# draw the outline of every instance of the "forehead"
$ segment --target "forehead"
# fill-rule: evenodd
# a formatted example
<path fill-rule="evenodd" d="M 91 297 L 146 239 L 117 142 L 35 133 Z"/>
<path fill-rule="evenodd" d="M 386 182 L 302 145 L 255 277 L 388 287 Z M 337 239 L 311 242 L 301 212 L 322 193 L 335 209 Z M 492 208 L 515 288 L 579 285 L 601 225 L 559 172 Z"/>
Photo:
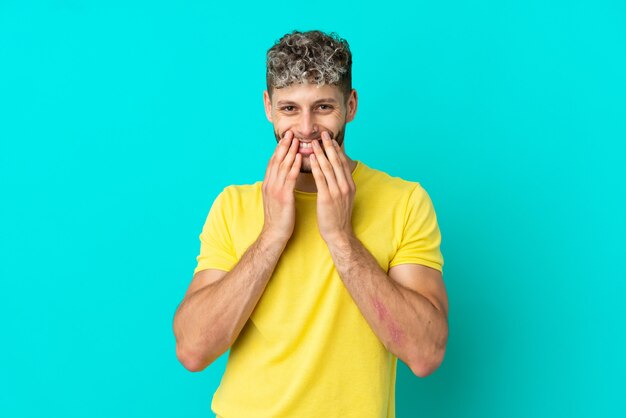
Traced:
<path fill-rule="evenodd" d="M 338 86 L 326 84 L 322 85 L 312 84 L 294 84 L 283 88 L 274 88 L 272 94 L 272 100 L 275 104 L 279 101 L 290 101 L 304 104 L 305 103 L 312 103 L 322 99 L 333 99 L 338 102 L 343 101 L 343 94 Z"/>

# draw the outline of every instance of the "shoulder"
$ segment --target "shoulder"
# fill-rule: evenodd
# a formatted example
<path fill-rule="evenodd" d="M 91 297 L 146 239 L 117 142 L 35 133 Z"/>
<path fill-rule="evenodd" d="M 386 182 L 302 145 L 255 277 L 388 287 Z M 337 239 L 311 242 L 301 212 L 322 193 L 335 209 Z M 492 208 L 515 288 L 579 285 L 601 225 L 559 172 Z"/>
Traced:
<path fill-rule="evenodd" d="M 233 198 L 231 197 L 254 195 L 258 193 L 261 189 L 262 183 L 263 182 L 259 181 L 258 182 L 247 184 L 233 184 L 225 186 L 220 193 L 226 197 Z"/>
<path fill-rule="evenodd" d="M 224 187 L 218 196 L 216 200 L 220 200 L 225 204 L 236 206 L 244 206 L 247 204 L 252 204 L 260 198 L 262 199 L 262 181 L 249 184 L 234 184 Z"/>
<path fill-rule="evenodd" d="M 426 192 L 421 183 L 415 180 L 409 180 L 369 166 L 359 161 L 359 170 L 355 175 L 355 181 L 359 190 L 359 186 L 369 194 L 383 195 L 386 198 L 391 198 L 403 200 L 407 200 L 412 198 L 423 196 Z"/>

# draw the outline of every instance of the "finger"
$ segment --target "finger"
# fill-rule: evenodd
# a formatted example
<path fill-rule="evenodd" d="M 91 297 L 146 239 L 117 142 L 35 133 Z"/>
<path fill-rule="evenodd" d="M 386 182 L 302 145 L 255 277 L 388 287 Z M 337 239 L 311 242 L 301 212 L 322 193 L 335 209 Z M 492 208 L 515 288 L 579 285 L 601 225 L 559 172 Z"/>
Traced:
<path fill-rule="evenodd" d="M 334 141 L 335 140 L 331 141 L 330 135 L 328 132 L 324 131 L 321 136 L 324 143 L 324 148 L 329 161 L 333 169 L 339 190 L 345 191 L 349 189 L 344 169 L 343 164 L 339 157 L 335 146 Z"/>
<path fill-rule="evenodd" d="M 291 131 L 287 131 L 281 140 L 276 148 L 275 153 L 277 163 L 280 163 L 286 155 L 291 144 L 291 140 L 293 139 L 293 134 Z"/>
<path fill-rule="evenodd" d="M 322 173 L 325 178 L 328 189 L 332 195 L 336 195 L 338 191 L 337 181 L 335 177 L 334 171 L 328 159 L 324 156 L 324 152 L 319 142 L 314 140 L 312 142 L 314 151 L 315 159 Z"/>
<path fill-rule="evenodd" d="M 314 178 L 319 196 L 329 196 L 329 191 L 325 176 L 324 175 L 315 154 L 311 154 L 309 158 L 311 166 L 311 168 Z"/>
<path fill-rule="evenodd" d="M 272 166 L 270 170 L 270 179 L 275 179 L 279 166 L 287 152 L 291 144 L 291 141 L 293 137 L 293 132 L 287 131 L 279 142 L 274 154 L 273 158 L 273 162 Z"/>
<path fill-rule="evenodd" d="M 298 155 L 299 139 L 293 138 L 289 149 L 284 159 L 280 165 L 276 180 L 278 184 L 283 185 L 285 184 L 285 180 L 293 165 L 296 155 Z"/>
<path fill-rule="evenodd" d="M 295 188 L 296 181 L 300 172 L 301 165 L 302 159 L 302 154 L 296 153 L 294 162 L 286 178 L 285 182 L 284 187 L 290 190 L 296 189 Z"/>
<path fill-rule="evenodd" d="M 273 168 L 276 155 L 278 149 L 278 145 L 285 139 L 281 138 L 277 144 L 268 162 L 265 173 L 265 178 L 264 176 L 265 181 L 269 180 L 271 172 Z"/>
<path fill-rule="evenodd" d="M 266 181 L 269 180 L 269 178 L 274 159 L 274 153 L 268 162 L 266 169 L 264 178 L 264 182 L 268 182 Z"/>
<path fill-rule="evenodd" d="M 348 160 L 344 150 L 339 145 L 336 140 L 333 139 L 333 143 L 338 154 L 339 158 L 342 162 L 347 182 L 354 190 L 356 187 L 352 175 L 352 174 Z"/>

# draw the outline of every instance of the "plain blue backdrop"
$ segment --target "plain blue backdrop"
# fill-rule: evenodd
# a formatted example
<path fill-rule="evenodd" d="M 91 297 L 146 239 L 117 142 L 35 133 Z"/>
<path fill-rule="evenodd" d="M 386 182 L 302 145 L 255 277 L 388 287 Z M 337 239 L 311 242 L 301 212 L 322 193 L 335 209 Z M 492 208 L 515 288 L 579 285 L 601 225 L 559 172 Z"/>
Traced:
<path fill-rule="evenodd" d="M 353 82 L 361 100 L 356 118 L 346 129 L 346 149 L 353 159 L 424 185 L 434 203 L 443 237 L 444 275 L 450 303 L 449 338 L 445 360 L 435 373 L 421 380 L 399 361 L 397 392 L 397 417 L 562 417 L 625 416 L 625 268 L 626 2 L 521 0 L 340 2 L 77 1 L 0 1 L 0 311 L 3 321 L 0 354 L 0 417 L 207 417 L 226 362 L 226 354 L 202 373 L 190 374 L 176 360 L 171 318 L 191 279 L 199 247 L 198 236 L 213 199 L 225 185 L 260 181 L 276 140 L 262 110 L 266 50 L 283 34 L 294 29 L 335 31 L 349 41 L 354 55 Z"/>

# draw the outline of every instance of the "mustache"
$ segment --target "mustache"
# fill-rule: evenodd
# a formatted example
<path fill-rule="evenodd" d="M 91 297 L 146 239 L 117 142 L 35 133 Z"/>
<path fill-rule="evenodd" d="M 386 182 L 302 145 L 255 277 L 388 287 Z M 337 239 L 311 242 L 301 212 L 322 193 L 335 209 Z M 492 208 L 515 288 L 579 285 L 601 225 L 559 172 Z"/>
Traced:
<path fill-rule="evenodd" d="M 321 142 L 322 140 L 321 134 L 318 136 L 312 137 L 310 138 L 298 137 L 294 135 L 294 138 L 301 140 L 310 141 L 317 140 Z M 335 138 L 335 136 L 333 132 L 329 131 L 327 131 L 331 139 L 331 140 Z M 280 135 L 280 138 L 284 138 L 284 137 L 287 132 L 287 131 Z"/>

